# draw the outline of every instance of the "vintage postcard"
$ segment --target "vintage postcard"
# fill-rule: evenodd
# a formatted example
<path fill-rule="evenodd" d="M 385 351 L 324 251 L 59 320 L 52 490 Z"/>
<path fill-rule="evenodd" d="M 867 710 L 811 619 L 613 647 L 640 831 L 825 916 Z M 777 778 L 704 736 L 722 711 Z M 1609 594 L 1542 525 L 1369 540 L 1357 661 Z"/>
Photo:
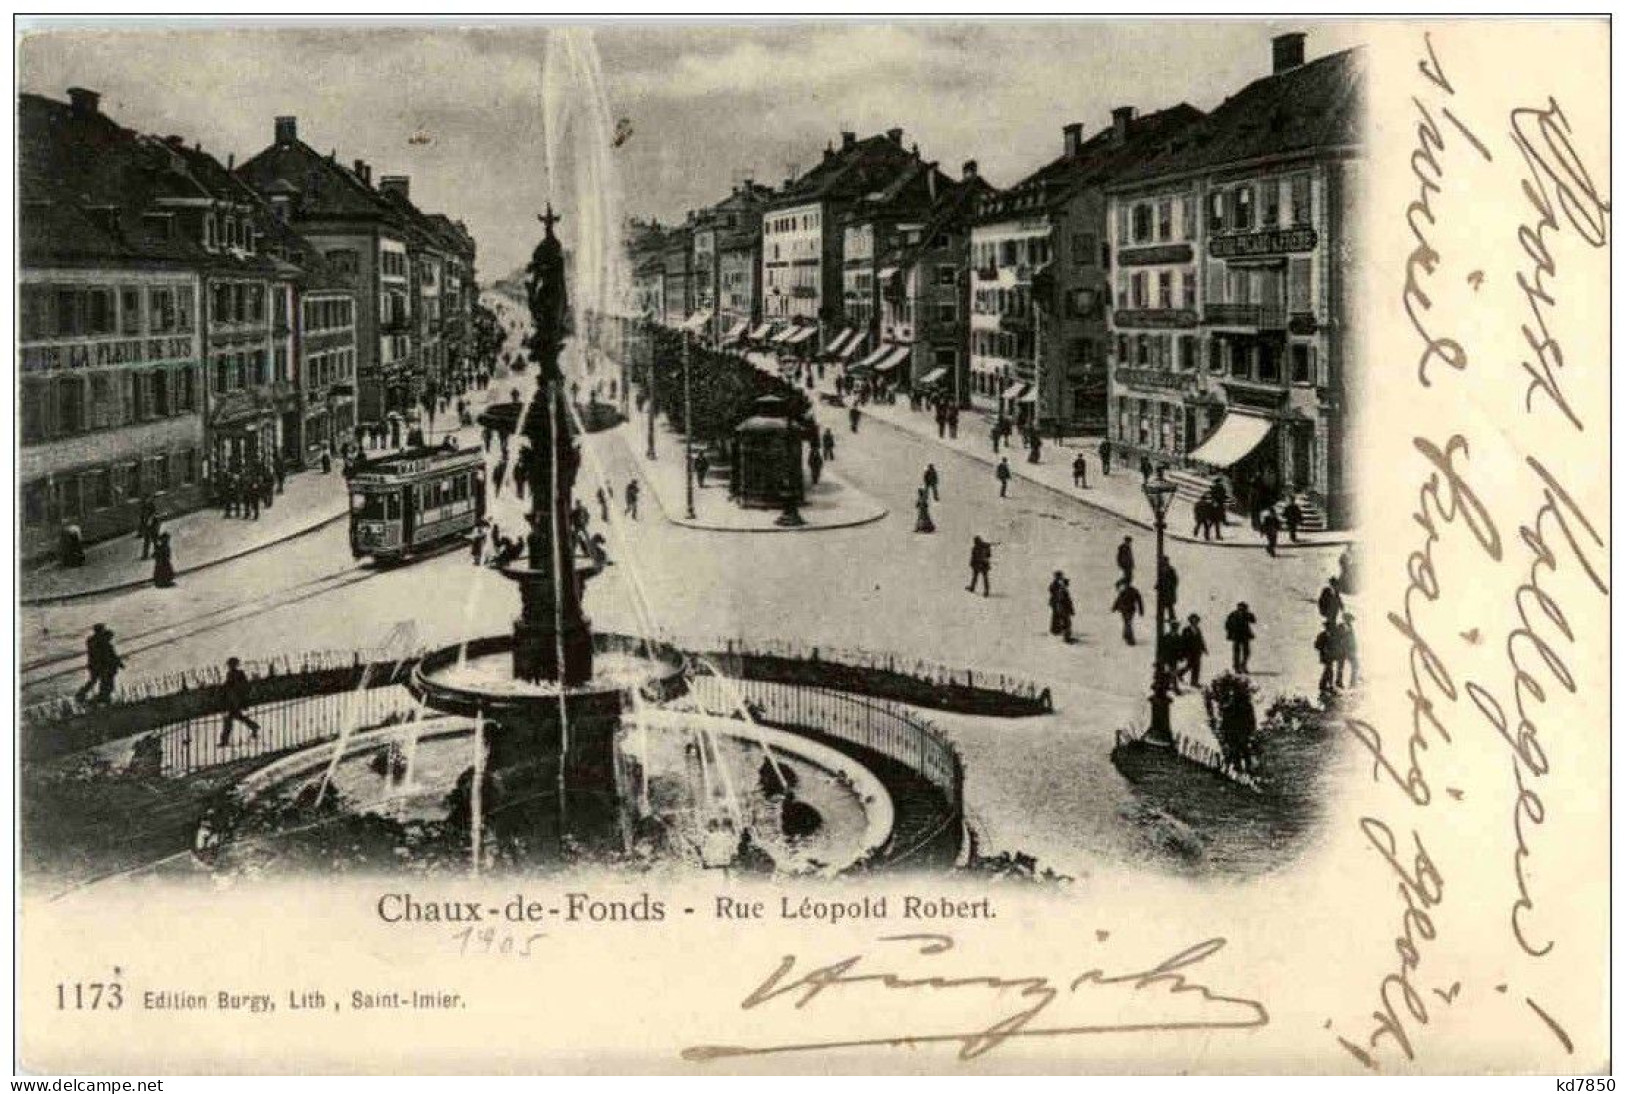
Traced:
<path fill-rule="evenodd" d="M 35 1074 L 604 1073 L 1605 1074 L 1610 1071 L 1610 128 L 1608 20 L 1353 22 L 1274 20 L 597 22 L 19 25 L 15 44 L 18 1068 Z"/>

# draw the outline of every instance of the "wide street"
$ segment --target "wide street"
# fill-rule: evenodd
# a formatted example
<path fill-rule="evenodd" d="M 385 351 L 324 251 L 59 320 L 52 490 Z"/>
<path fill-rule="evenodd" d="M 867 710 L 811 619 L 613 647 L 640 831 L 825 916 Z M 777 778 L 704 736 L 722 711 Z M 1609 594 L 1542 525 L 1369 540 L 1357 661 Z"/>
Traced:
<path fill-rule="evenodd" d="M 969 808 L 988 848 L 1027 850 L 1068 873 L 1086 871 L 1094 855 L 1133 856 L 1142 852 L 1146 826 L 1121 823 L 1136 807 L 1133 793 L 1107 760 L 1115 730 L 1144 726 L 1149 669 L 1151 616 L 1138 622 L 1141 644 L 1127 648 L 1110 607 L 1116 570 L 1113 551 L 1125 534 L 1135 539 L 1139 583 L 1151 611 L 1152 535 L 1044 487 L 1016 480 L 1003 500 L 986 465 L 872 419 L 851 434 L 840 410 L 820 408 L 837 437 L 836 468 L 851 485 L 888 507 L 884 520 L 852 528 L 769 534 L 701 531 L 668 522 L 648 489 L 638 521 L 623 520 L 617 503 L 607 535 L 613 566 L 590 584 L 586 603 L 596 629 L 640 633 L 653 628 L 687 641 L 730 636 L 860 648 L 968 668 L 1016 673 L 1053 689 L 1054 717 L 997 721 L 932 714 L 957 740 L 966 758 Z M 112 626 L 132 677 L 225 660 L 377 645 L 404 623 L 419 644 L 436 645 L 507 630 L 518 607 L 515 588 L 493 571 L 472 566 L 466 548 L 387 570 L 355 564 L 343 521 L 277 547 L 182 578 L 174 590 L 147 589 L 23 611 L 27 662 L 62 659 L 25 673 L 28 699 L 67 690 L 82 680 L 82 637 L 94 621 Z M 1335 564 L 1335 551 L 1298 551 L 1272 560 L 1259 550 L 1171 544 L 1170 557 L 1180 573 L 1179 617 L 1200 613 L 1210 650 L 1205 672 L 1211 677 L 1229 663 L 1221 620 L 1237 600 L 1248 600 L 1260 619 L 1252 665 L 1265 703 L 1278 691 L 1312 693 L 1318 671 L 1311 644 L 1318 623 L 1313 599 Z M 607 480 L 618 499 L 636 468 L 628 444 L 641 444 L 640 420 L 586 439 L 578 493 L 599 523 L 594 491 Z M 1075 644 L 1048 635 L 1047 584 L 1057 568 L 1069 576 L 1078 610 Z M 935 535 L 915 534 L 913 495 L 926 462 L 935 462 L 942 480 Z M 992 597 L 966 592 L 971 536 L 993 540 Z M 1196 738 L 1207 735 L 1199 701 L 1189 690 L 1175 706 L 1175 728 Z M 509 534 L 523 528 L 518 501 L 506 489 L 493 514 Z M 496 398 L 533 381 L 524 375 L 491 385 Z M 681 460 L 672 445 L 658 458 Z"/>

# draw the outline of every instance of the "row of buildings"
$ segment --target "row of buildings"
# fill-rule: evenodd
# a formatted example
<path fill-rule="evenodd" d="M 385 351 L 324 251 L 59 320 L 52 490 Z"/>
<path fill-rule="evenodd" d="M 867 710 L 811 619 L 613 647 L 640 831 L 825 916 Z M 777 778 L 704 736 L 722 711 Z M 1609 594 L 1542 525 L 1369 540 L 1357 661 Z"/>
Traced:
<path fill-rule="evenodd" d="M 273 463 L 295 470 L 350 439 L 355 425 L 402 415 L 465 383 L 471 366 L 476 248 L 463 224 L 413 205 L 407 177 L 373 177 L 364 162 L 347 167 L 300 142 L 294 117 L 276 118 L 272 143 L 244 163 L 219 159 L 181 137 L 141 135 L 103 114 L 98 93 L 73 87 L 66 102 L 31 93 L 19 96 L 18 468 L 21 546 L 25 559 L 54 551 L 62 528 L 72 525 L 90 542 L 133 530 L 144 498 L 168 516 L 207 503 L 211 481 L 230 468 Z"/>
<path fill-rule="evenodd" d="M 628 236 L 636 307 L 643 315 L 723 344 L 741 343 L 840 360 L 857 372 L 947 394 L 959 403 L 1055 432 L 1102 434 L 1131 459 L 1148 454 L 1193 493 L 1222 471 L 1243 499 L 1296 494 L 1313 525 L 1350 523 L 1349 453 L 1352 337 L 1348 274 L 1355 247 L 1353 204 L 1360 183 L 1362 50 L 1347 50 L 1306 62 L 1302 33 L 1272 39 L 1267 72 L 1206 113 L 1184 102 L 1147 113 L 1120 106 L 1097 128 L 1065 124 L 1057 157 L 1006 189 L 991 187 L 971 160 L 950 177 L 894 130 L 864 139 L 845 132 L 812 169 L 773 188 L 747 180 L 715 206 L 694 211 L 678 226 L 634 221 Z"/>

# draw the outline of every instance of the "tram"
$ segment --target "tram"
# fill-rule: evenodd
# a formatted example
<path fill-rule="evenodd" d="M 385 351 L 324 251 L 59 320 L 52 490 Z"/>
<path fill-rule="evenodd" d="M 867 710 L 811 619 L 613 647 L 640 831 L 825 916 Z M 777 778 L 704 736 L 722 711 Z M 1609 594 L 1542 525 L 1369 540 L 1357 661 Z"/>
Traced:
<path fill-rule="evenodd" d="M 395 561 L 407 559 L 449 542 L 466 539 L 482 519 L 485 511 L 485 464 L 480 449 L 413 448 L 368 462 L 350 475 L 350 541 L 353 557 Z"/>

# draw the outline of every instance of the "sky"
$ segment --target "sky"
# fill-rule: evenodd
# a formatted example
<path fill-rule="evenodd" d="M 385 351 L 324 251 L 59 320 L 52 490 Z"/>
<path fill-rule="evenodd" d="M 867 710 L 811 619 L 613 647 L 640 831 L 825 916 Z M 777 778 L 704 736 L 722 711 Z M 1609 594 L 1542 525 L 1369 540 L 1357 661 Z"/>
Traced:
<path fill-rule="evenodd" d="M 1007 187 L 1060 153 L 1063 124 L 1082 121 L 1086 134 L 1108 125 L 1112 108 L 1128 104 L 1145 113 L 1185 101 L 1206 111 L 1269 70 L 1272 35 L 1306 29 L 1310 60 L 1359 41 L 1351 24 L 1232 20 L 1220 22 L 869 22 L 598 24 L 589 34 L 601 60 L 608 117 L 628 122 L 632 134 L 610 156 L 620 180 L 623 212 L 670 222 L 723 197 L 743 177 L 778 186 L 791 170 L 810 168 L 844 129 L 865 136 L 895 128 L 953 177 L 970 158 L 993 185 Z M 57 29 L 26 33 L 17 53 L 19 89 L 64 99 L 70 85 L 101 91 L 103 111 L 128 128 L 199 142 L 219 158 L 246 159 L 270 143 L 275 115 L 297 115 L 300 137 L 317 150 L 373 163 L 373 175 L 408 174 L 418 207 L 464 221 L 478 242 L 480 278 L 493 280 L 523 263 L 537 239 L 534 215 L 551 196 L 565 211 L 561 234 L 570 243 L 568 163 L 573 142 L 604 139 L 595 127 L 577 123 L 553 140 L 561 159 L 559 188 L 549 188 L 543 93 L 549 29 L 540 23 L 473 26 L 419 25 L 100 31 Z M 571 97 L 589 92 L 557 77 L 545 84 Z"/>

